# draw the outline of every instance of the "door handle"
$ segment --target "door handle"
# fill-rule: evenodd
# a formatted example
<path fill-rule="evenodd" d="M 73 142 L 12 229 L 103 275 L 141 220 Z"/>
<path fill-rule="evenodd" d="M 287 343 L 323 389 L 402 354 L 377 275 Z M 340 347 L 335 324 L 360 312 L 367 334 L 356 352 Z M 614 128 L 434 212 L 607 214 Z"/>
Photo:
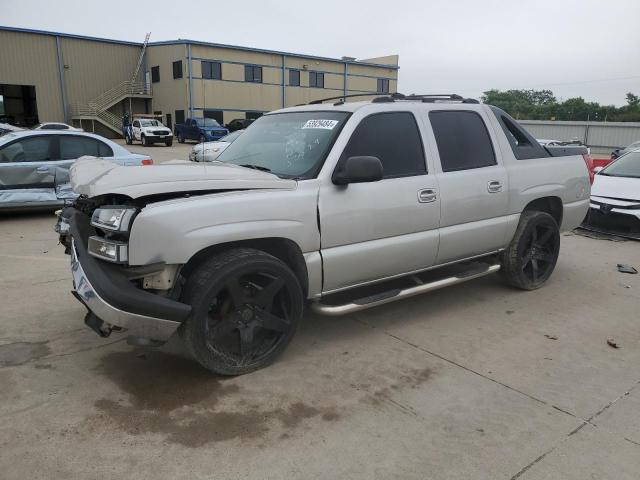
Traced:
<path fill-rule="evenodd" d="M 488 184 L 487 189 L 489 193 L 497 193 L 502 191 L 502 185 L 500 181 L 494 181 L 489 181 Z"/>
<path fill-rule="evenodd" d="M 37 167 L 36 171 L 40 173 L 44 173 L 49 172 L 50 167 L 48 166 L 41 166 Z"/>
<path fill-rule="evenodd" d="M 418 192 L 418 201 L 421 203 L 430 203 L 436 201 L 437 197 L 437 193 L 435 189 L 424 189 L 419 191 Z"/>

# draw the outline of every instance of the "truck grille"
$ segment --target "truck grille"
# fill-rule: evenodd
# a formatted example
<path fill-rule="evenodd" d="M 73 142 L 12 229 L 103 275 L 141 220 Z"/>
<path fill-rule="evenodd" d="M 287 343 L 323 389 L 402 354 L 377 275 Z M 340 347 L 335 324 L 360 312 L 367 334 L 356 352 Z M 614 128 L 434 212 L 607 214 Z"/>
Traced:
<path fill-rule="evenodd" d="M 168 135 L 169 133 L 169 132 L 161 130 L 158 130 L 151 132 L 155 135 Z"/>

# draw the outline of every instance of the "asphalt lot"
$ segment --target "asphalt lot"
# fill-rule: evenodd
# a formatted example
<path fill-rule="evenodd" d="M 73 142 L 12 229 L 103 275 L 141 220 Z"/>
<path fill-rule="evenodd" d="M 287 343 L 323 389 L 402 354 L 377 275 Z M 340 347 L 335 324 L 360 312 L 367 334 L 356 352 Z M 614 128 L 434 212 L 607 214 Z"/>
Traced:
<path fill-rule="evenodd" d="M 103 340 L 83 325 L 84 309 L 70 294 L 69 260 L 57 243 L 52 213 L 0 215 L 0 473 L 2 479 L 70 478 L 281 479 L 387 479 L 637 479 L 640 475 L 640 276 L 618 273 L 616 263 L 628 263 L 640 268 L 640 243 L 590 239 L 565 233 L 558 268 L 547 285 L 536 292 L 521 292 L 503 286 L 496 275 L 338 319 L 307 313 L 295 339 L 279 361 L 267 369 L 237 378 L 216 378 L 185 357 L 177 341 L 156 351 L 130 347 L 117 333 Z M 134 148 L 152 152 L 154 159 L 184 158 L 190 146 Z M 622 348 L 606 345 L 613 338 Z"/>

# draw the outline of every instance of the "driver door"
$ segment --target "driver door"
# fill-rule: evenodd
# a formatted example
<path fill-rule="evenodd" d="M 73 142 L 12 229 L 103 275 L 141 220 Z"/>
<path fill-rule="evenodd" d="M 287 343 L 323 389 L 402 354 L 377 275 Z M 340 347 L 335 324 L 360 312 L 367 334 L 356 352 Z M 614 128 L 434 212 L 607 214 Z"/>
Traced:
<path fill-rule="evenodd" d="M 438 249 L 439 237 L 440 203 L 436 176 L 428 172 L 421 135 L 413 113 L 399 111 L 372 114 L 362 119 L 354 131 L 342 155 L 341 160 L 356 156 L 374 156 L 380 159 L 384 170 L 383 179 L 376 182 L 335 185 L 329 182 L 320 187 L 319 209 L 324 280 L 323 294 L 430 267 L 434 264 Z"/>
<path fill-rule="evenodd" d="M 22 205 L 34 203 L 55 203 L 57 199 L 55 193 L 55 163 L 54 159 L 55 135 L 36 135 L 21 138 L 0 147 L 0 203 L 4 205 L 9 204 Z"/>

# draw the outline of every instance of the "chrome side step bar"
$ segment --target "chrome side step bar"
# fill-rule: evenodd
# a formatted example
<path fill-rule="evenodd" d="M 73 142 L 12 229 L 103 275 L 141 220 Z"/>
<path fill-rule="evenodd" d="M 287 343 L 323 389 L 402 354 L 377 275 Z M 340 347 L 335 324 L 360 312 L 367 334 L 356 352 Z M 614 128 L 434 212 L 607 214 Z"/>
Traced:
<path fill-rule="evenodd" d="M 389 303 L 457 284 L 485 276 L 496 272 L 500 270 L 500 264 L 490 265 L 485 269 L 463 272 L 455 276 L 440 279 L 427 283 L 420 283 L 419 279 L 415 278 L 417 285 L 409 288 L 392 290 L 353 301 L 353 302 L 340 305 L 329 305 L 318 302 L 311 303 L 311 307 L 314 312 L 325 315 L 336 316 L 348 314 Z"/>

